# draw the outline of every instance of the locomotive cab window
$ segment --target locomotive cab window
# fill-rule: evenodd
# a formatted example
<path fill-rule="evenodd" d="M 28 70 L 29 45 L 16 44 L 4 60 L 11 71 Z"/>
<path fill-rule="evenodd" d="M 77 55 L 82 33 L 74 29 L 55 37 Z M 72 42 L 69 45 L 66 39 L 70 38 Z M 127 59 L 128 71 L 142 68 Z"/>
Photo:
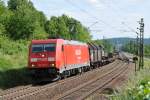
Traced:
<path fill-rule="evenodd" d="M 43 50 L 43 45 L 39 44 L 36 44 L 32 45 L 32 51 L 33 53 L 42 52 Z"/>
<path fill-rule="evenodd" d="M 52 43 L 54 44 L 45 44 L 44 47 L 44 51 L 54 52 L 56 47 L 56 44 Z"/>
<path fill-rule="evenodd" d="M 52 43 L 50 44 L 33 44 L 32 47 L 32 52 L 35 53 L 47 51 L 50 52 L 54 52 L 56 47 L 56 44 Z"/>

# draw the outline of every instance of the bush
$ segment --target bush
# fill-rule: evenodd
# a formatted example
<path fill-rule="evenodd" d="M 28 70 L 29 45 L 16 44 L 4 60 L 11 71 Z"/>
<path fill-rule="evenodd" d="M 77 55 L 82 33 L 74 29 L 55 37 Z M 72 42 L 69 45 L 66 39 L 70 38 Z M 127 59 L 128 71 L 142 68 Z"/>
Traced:
<path fill-rule="evenodd" d="M 12 66 L 12 62 L 11 64 L 7 59 L 3 58 L 0 58 L 0 67 L 1 65 L 0 70 L 7 70 L 8 68 L 8 66 Z M 6 66 L 7 66 L 7 67 L 6 68 Z"/>
<path fill-rule="evenodd" d="M 150 100 L 150 80 L 143 80 L 139 83 L 141 84 L 139 84 L 135 87 L 133 88 L 129 88 L 127 91 L 128 95 L 126 95 L 130 98 L 132 98 L 132 100 Z"/>
<path fill-rule="evenodd" d="M 12 87 L 16 87 L 14 86 L 29 84 L 30 82 L 30 77 L 27 76 L 28 71 L 26 69 L 28 52 L 28 41 L 24 40 L 20 40 L 16 41 L 10 40 L 8 37 L 4 36 L 0 36 L 0 88 L 5 89 Z"/>
<path fill-rule="evenodd" d="M 27 49 L 28 45 L 27 47 L 28 43 L 24 40 L 19 40 L 17 41 L 9 40 L 9 38 L 3 36 L 3 38 L 1 35 L 0 40 L 0 51 L 4 54 L 11 55 L 16 54 L 20 52 L 26 52 L 27 50 Z"/>
<path fill-rule="evenodd" d="M 0 70 L 5 70 L 13 68 L 18 68 L 25 67 L 27 64 L 28 46 L 28 41 L 24 40 L 12 41 L 14 40 L 8 40 L 10 39 L 4 36 L 0 36 L 0 66 L 1 66 Z"/>
<path fill-rule="evenodd" d="M 134 75 L 133 74 L 131 78 L 130 76 L 130 78 L 127 85 L 126 84 L 125 88 L 120 90 L 119 93 L 115 93 L 115 95 L 110 99 L 115 100 L 150 100 L 150 72 L 149 74 L 150 70 L 140 70 L 142 71 L 138 72 L 136 76 Z"/>

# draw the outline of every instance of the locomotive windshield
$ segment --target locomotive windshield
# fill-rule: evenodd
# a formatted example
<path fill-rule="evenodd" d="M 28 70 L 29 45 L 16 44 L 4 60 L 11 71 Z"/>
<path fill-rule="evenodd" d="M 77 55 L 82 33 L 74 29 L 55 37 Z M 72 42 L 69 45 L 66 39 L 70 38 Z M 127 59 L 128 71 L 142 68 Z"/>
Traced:
<path fill-rule="evenodd" d="M 48 51 L 49 52 L 54 52 L 55 50 L 56 44 L 52 43 L 50 44 L 33 44 L 32 47 L 32 52 L 35 53 Z"/>
<path fill-rule="evenodd" d="M 45 44 L 44 47 L 44 51 L 48 51 L 51 52 L 55 51 L 55 45 L 57 44 Z"/>

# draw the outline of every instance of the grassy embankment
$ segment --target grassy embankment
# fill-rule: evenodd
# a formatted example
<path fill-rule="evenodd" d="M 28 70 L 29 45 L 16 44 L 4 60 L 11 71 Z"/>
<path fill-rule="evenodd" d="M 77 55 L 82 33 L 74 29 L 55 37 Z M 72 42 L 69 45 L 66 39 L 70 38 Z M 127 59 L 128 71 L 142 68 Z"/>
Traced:
<path fill-rule="evenodd" d="M 150 100 L 150 59 L 145 59 L 145 65 L 144 69 L 139 72 L 138 71 L 136 75 L 134 74 L 132 74 L 128 81 L 127 85 L 123 88 L 124 89 L 119 90 L 119 93 L 115 93 L 113 97 L 112 96 L 112 100 Z"/>
<path fill-rule="evenodd" d="M 27 73 L 26 68 L 27 64 L 28 46 L 28 42 L 24 40 L 14 41 L 11 40 L 5 37 L 0 37 L 0 89 L 5 89 L 13 87 L 20 85 L 28 84 L 30 81 L 29 77 L 27 77 Z"/>

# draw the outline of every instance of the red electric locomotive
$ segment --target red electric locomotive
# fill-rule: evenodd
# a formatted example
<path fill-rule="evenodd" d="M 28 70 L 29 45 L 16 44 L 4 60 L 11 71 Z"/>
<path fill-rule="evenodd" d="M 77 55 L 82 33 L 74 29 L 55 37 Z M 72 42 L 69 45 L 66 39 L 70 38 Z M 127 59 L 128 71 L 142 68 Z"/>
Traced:
<path fill-rule="evenodd" d="M 61 39 L 50 39 L 46 40 L 32 40 L 29 50 L 28 67 L 34 74 L 34 75 L 42 77 L 42 76 L 46 77 L 61 76 L 67 77 L 65 76 L 70 76 L 71 74 L 75 74 L 79 72 L 82 72 L 82 70 L 85 70 L 89 68 L 90 66 L 89 53 L 88 46 L 87 44 L 75 41 L 70 40 L 72 41 Z"/>

